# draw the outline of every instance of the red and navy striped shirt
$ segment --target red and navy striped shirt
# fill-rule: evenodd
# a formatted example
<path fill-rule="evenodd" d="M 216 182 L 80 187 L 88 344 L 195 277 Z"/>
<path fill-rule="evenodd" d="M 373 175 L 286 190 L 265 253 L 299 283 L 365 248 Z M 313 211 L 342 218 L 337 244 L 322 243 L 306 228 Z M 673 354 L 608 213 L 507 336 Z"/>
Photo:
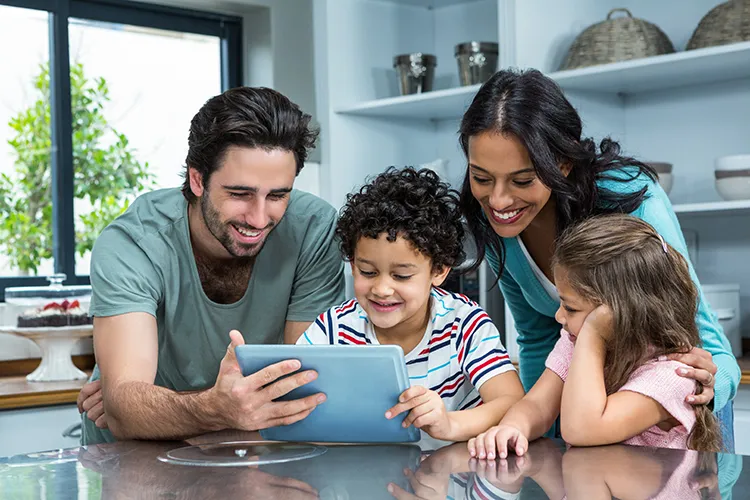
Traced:
<path fill-rule="evenodd" d="M 431 294 L 431 320 L 420 343 L 410 352 L 404 355 L 411 385 L 421 385 L 440 394 L 449 412 L 476 407 L 482 403 L 478 389 L 489 379 L 514 368 L 502 343 L 497 329 L 485 311 L 477 304 L 464 295 L 447 292 L 439 288 L 433 288 Z M 377 336 L 365 312 L 355 298 L 322 313 L 300 338 L 297 344 L 378 345 Z"/>

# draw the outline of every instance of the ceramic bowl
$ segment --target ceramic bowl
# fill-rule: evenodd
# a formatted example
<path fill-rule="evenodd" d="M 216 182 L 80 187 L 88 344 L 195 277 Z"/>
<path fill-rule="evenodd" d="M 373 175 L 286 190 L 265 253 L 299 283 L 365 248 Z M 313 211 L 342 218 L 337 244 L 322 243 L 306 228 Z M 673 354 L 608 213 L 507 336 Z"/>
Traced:
<path fill-rule="evenodd" d="M 672 188 L 673 184 L 672 164 L 665 162 L 648 162 L 648 165 L 652 167 L 656 172 L 658 176 L 658 181 L 664 191 L 669 194 Z"/>
<path fill-rule="evenodd" d="M 750 155 L 733 155 L 717 158 L 715 162 L 715 180 L 716 190 L 722 198 L 727 201 L 745 200 L 750 199 Z"/>

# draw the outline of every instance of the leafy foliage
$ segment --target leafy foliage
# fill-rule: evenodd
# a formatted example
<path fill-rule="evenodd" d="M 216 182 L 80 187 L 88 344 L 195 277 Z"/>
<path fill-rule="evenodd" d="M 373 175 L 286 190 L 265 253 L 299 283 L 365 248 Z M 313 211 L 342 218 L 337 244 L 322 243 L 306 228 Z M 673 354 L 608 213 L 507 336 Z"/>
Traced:
<path fill-rule="evenodd" d="M 74 195 L 77 210 L 76 231 L 76 251 L 80 256 L 92 249 L 94 241 L 103 228 L 123 212 L 138 193 L 153 186 L 153 177 L 148 171 L 148 163 L 140 163 L 136 158 L 126 136 L 115 130 L 104 116 L 105 105 L 109 100 L 109 87 L 103 78 L 87 79 L 82 63 L 73 63 L 70 71 L 73 144 Z M 16 155 L 14 173 L 0 176 L 0 243 L 12 266 L 23 273 L 36 272 L 42 260 L 52 258 L 50 84 L 49 65 L 44 63 L 34 81 L 34 91 L 37 97 L 34 103 L 10 119 L 9 125 L 14 133 L 9 142 Z"/>

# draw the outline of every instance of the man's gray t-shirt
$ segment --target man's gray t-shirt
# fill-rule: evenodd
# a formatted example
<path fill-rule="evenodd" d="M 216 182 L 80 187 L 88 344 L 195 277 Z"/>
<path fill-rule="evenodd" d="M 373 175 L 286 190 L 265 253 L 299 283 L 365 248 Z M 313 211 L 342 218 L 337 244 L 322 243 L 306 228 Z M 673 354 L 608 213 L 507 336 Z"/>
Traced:
<path fill-rule="evenodd" d="M 186 200 L 177 188 L 158 190 L 140 197 L 118 218 L 101 233 L 94 246 L 91 262 L 92 298 L 90 308 L 92 316 L 103 317 L 142 311 L 151 314 L 157 319 L 158 337 L 158 367 L 154 384 L 178 391 L 201 390 L 213 386 L 229 341 L 229 330 L 238 329 L 248 344 L 282 343 L 285 321 L 312 321 L 322 312 L 344 300 L 344 283 L 343 262 L 334 237 L 336 214 L 334 208 L 314 195 L 293 190 L 286 213 L 269 235 L 257 256 L 246 293 L 234 304 L 216 304 L 206 296 L 201 285 L 190 240 Z M 83 414 L 83 444 L 115 440 L 110 432 L 99 429 Z M 99 379 L 98 367 L 91 380 Z M 107 332 L 96 332 L 105 337 Z"/>

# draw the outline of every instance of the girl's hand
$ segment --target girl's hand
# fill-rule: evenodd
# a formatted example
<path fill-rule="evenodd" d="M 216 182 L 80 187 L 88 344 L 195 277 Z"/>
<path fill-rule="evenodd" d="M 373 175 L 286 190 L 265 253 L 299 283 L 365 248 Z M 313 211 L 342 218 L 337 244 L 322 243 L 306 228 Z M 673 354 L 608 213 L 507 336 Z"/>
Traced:
<path fill-rule="evenodd" d="M 712 360 L 712 356 L 708 351 L 694 346 L 689 352 L 685 353 L 672 354 L 667 357 L 689 366 L 677 369 L 677 374 L 686 378 L 695 380 L 701 384 L 704 388 L 701 394 L 687 396 L 686 401 L 691 404 L 696 405 L 704 405 L 709 403 L 714 397 L 715 375 L 718 369 Z"/>
<path fill-rule="evenodd" d="M 441 440 L 451 440 L 452 430 L 452 423 L 449 417 L 447 409 L 439 394 L 420 386 L 414 386 L 403 392 L 399 398 L 399 402 L 385 413 L 386 418 L 391 419 L 406 411 L 411 410 L 402 424 L 404 428 L 412 425 L 427 432 L 431 437 Z"/>
<path fill-rule="evenodd" d="M 473 457 L 481 459 L 494 460 L 496 457 L 502 459 L 508 458 L 509 450 L 513 451 L 519 456 L 523 456 L 529 446 L 528 439 L 518 428 L 509 425 L 499 424 L 478 435 L 478 436 L 469 440 L 468 444 L 469 454 Z"/>
<path fill-rule="evenodd" d="M 582 330 L 588 327 L 591 331 L 596 333 L 605 340 L 609 339 L 613 330 L 613 314 L 611 308 L 604 304 L 597 306 L 586 318 Z"/>

